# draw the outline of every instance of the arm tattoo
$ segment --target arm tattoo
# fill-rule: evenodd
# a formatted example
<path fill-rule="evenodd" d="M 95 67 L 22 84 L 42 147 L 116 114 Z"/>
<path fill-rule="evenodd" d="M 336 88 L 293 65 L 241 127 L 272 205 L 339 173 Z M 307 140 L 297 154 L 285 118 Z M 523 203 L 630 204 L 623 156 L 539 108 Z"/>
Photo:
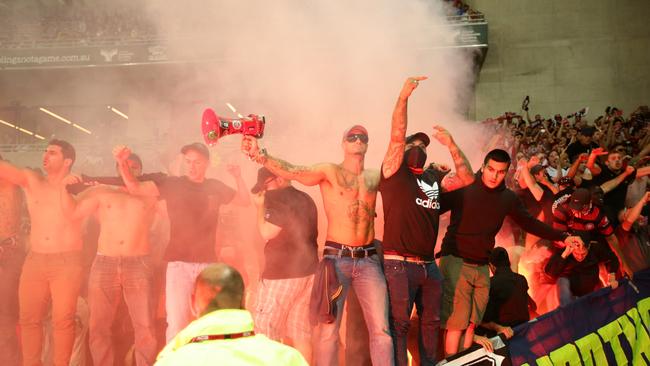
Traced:
<path fill-rule="evenodd" d="M 296 179 L 309 173 L 313 172 L 313 169 L 311 167 L 301 166 L 296 166 L 291 164 L 284 160 L 267 155 L 265 164 L 263 165 L 267 168 L 272 172 L 286 179 Z"/>
<path fill-rule="evenodd" d="M 391 143 L 385 156 L 383 163 L 382 171 L 384 172 L 384 176 L 388 176 L 397 171 L 402 163 L 404 151 L 404 144 L 395 144 L 391 142 Z"/>
<path fill-rule="evenodd" d="M 445 191 L 451 191 L 462 187 L 469 184 L 473 181 L 474 177 L 470 163 L 462 151 L 455 145 L 450 146 L 450 151 L 456 170 L 456 175 L 452 176 L 448 173 L 448 178 L 443 179 L 442 186 Z"/>
<path fill-rule="evenodd" d="M 402 162 L 405 144 L 405 138 L 407 126 L 407 104 L 406 100 L 398 99 L 393 112 L 391 126 L 391 140 L 386 154 L 384 158 L 382 170 L 385 176 L 392 176 L 399 168 Z"/>

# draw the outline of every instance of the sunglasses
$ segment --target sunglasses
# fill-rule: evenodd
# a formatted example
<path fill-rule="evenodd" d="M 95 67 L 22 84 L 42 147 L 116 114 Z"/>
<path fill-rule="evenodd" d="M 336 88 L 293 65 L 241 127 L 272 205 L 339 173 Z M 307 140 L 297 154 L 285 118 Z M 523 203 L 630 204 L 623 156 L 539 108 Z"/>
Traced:
<path fill-rule="evenodd" d="M 349 142 L 354 142 L 358 139 L 363 143 L 368 143 L 369 139 L 367 135 L 363 134 L 351 134 L 346 136 L 346 141 Z"/>

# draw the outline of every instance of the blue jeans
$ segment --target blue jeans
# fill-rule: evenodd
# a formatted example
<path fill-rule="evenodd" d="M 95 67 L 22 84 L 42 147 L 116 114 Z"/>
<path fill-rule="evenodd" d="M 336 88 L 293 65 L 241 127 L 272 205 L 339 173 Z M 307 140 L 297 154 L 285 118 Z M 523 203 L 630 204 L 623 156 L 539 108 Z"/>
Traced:
<path fill-rule="evenodd" d="M 365 258 L 354 259 L 349 257 L 326 256 L 334 259 L 337 277 L 343 288 L 341 295 L 337 302 L 338 313 L 335 322 L 328 324 L 320 323 L 320 337 L 315 346 L 315 364 L 324 366 L 337 365 L 338 356 L 339 332 L 344 305 L 348 291 L 351 285 L 357 296 L 368 328 L 371 358 L 373 366 L 388 365 L 393 365 L 393 346 L 389 331 L 388 318 L 388 299 L 385 279 L 377 254 Z M 361 314 L 348 314 L 348 316 L 358 316 Z"/>
<path fill-rule="evenodd" d="M 440 317 L 442 286 L 442 276 L 435 262 L 428 264 L 419 264 L 397 260 L 385 260 L 383 265 L 387 283 L 390 306 L 390 328 L 393 339 L 396 365 L 408 366 L 407 349 L 407 337 L 413 305 L 415 304 L 420 321 L 419 349 L 421 365 L 436 365 L 437 350 L 440 327 Z"/>
<path fill-rule="evenodd" d="M 89 343 L 94 366 L 100 366 L 107 365 L 112 366 L 114 361 L 113 339 L 111 331 L 114 319 L 121 297 L 123 297 L 128 309 L 134 330 L 135 350 L 135 357 L 137 366 L 152 365 L 155 359 L 157 347 L 153 319 L 153 281 L 152 266 L 149 258 L 144 256 L 124 257 L 112 257 L 98 254 L 92 266 L 89 279 L 88 298 L 90 313 Z"/>

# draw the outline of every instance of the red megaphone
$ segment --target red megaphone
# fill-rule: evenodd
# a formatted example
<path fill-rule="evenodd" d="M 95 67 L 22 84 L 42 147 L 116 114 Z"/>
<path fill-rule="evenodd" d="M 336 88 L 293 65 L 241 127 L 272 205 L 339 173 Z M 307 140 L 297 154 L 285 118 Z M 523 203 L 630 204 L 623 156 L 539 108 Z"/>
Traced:
<path fill-rule="evenodd" d="M 260 116 L 251 114 L 246 117 L 240 118 L 226 118 L 217 116 L 213 109 L 207 108 L 203 113 L 201 127 L 203 136 L 206 144 L 212 146 L 223 136 L 235 134 L 251 135 L 261 139 L 264 132 L 265 120 L 264 116 Z"/>

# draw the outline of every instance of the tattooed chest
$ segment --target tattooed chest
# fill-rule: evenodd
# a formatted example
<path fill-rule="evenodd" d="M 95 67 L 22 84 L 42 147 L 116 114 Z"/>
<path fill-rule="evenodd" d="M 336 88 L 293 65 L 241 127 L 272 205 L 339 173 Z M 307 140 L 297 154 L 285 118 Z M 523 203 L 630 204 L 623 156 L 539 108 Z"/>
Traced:
<path fill-rule="evenodd" d="M 337 189 L 340 195 L 352 198 L 357 197 L 362 197 L 367 194 L 372 195 L 377 193 L 377 183 L 375 180 L 363 173 L 358 175 L 357 174 L 353 174 L 344 170 L 339 170 L 336 175 Z"/>
<path fill-rule="evenodd" d="M 375 214 L 374 205 L 362 200 L 355 200 L 348 205 L 347 214 L 348 217 L 352 222 L 357 223 L 370 222 L 374 220 Z"/>

